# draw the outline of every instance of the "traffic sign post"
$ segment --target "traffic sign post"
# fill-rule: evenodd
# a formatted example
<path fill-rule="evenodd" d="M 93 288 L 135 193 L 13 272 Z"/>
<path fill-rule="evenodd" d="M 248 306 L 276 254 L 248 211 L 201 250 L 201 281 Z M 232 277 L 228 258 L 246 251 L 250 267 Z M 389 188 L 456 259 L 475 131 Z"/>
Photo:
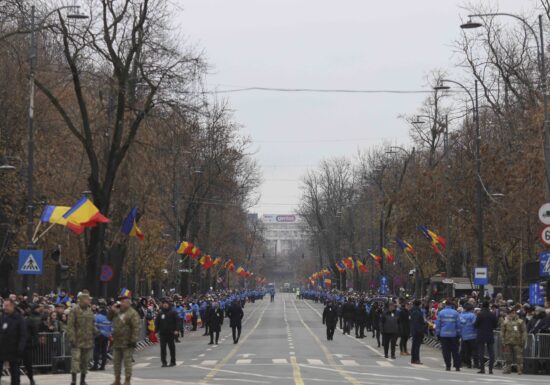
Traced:
<path fill-rule="evenodd" d="M 541 240 L 544 245 L 548 247 L 550 247 L 550 226 L 547 226 L 543 228 L 541 232 Z"/>
<path fill-rule="evenodd" d="M 550 277 L 550 252 L 543 252 L 539 254 L 540 265 L 539 276 L 542 277 Z"/>
<path fill-rule="evenodd" d="M 542 223 L 546 225 L 550 225 L 550 203 L 544 203 L 540 208 L 538 213 L 539 219 Z"/>
<path fill-rule="evenodd" d="M 489 282 L 488 277 L 488 268 L 486 267 L 477 267 L 475 268 L 474 269 L 474 285 L 482 286 L 488 285 Z"/>
<path fill-rule="evenodd" d="M 543 306 L 544 304 L 544 296 L 542 292 L 542 288 L 540 283 L 533 283 L 529 284 L 529 303 L 534 306 Z"/>
<path fill-rule="evenodd" d="M 101 266 L 100 281 L 103 282 L 110 282 L 113 278 L 113 270 L 111 266 L 106 264 L 105 264 Z"/>
<path fill-rule="evenodd" d="M 380 276 L 380 281 L 379 294 L 384 295 L 388 294 L 389 292 L 388 279 L 386 276 L 382 276 L 381 278 Z"/>
<path fill-rule="evenodd" d="M 17 273 L 21 275 L 39 275 L 43 274 L 43 250 L 28 250 L 20 249 L 19 252 L 19 260 Z"/>

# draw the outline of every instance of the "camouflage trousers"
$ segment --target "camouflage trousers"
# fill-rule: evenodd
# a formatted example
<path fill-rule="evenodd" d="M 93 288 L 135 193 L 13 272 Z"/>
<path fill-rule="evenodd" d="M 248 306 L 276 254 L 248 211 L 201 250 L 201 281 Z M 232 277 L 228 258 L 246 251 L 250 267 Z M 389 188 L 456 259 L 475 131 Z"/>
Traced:
<path fill-rule="evenodd" d="M 71 348 L 71 373 L 79 373 L 86 374 L 88 370 L 89 363 L 92 350 L 91 348 Z"/>
<path fill-rule="evenodd" d="M 505 344 L 504 347 L 504 353 L 505 363 L 504 372 L 508 374 L 511 370 L 511 365 L 516 364 L 520 372 L 523 368 L 523 346 L 515 344 Z"/>
<path fill-rule="evenodd" d="M 114 371 L 115 377 L 121 377 L 122 363 L 124 363 L 125 377 L 129 379 L 132 375 L 132 358 L 134 350 L 133 348 L 113 348 L 113 359 Z"/>

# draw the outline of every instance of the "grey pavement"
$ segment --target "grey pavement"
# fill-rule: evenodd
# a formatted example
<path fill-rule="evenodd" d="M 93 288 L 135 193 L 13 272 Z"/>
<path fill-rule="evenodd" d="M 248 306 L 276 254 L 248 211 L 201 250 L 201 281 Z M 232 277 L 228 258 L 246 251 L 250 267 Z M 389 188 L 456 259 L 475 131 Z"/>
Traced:
<path fill-rule="evenodd" d="M 241 340 L 238 345 L 233 344 L 227 321 L 223 324 L 220 345 L 216 346 L 208 345 L 209 339 L 202 336 L 202 330 L 188 333 L 180 344 L 176 344 L 177 352 L 177 367 L 161 368 L 158 345 L 147 348 L 135 356 L 134 376 L 133 383 L 137 385 L 146 384 L 170 385 L 187 384 L 271 384 L 275 385 L 332 384 L 371 384 L 376 385 L 413 384 L 419 382 L 438 384 L 473 383 L 478 384 L 548 384 L 549 376 L 521 375 L 502 375 L 499 369 L 492 375 L 478 375 L 473 369 L 464 369 L 460 372 L 445 372 L 440 351 L 422 345 L 421 358 L 425 365 L 417 366 L 410 365 L 410 357 L 398 356 L 396 360 L 385 359 L 369 334 L 367 338 L 361 339 L 342 335 L 341 331 L 337 330 L 333 341 L 327 341 L 321 319 L 322 306 L 305 300 L 297 300 L 292 294 L 278 294 L 274 303 L 270 303 L 268 298 L 245 306 L 245 318 Z M 113 381 L 112 370 L 109 366 L 107 372 L 91 372 L 87 380 L 90 385 L 109 384 Z M 57 385 L 70 383 L 68 375 L 37 376 L 37 385 Z"/>

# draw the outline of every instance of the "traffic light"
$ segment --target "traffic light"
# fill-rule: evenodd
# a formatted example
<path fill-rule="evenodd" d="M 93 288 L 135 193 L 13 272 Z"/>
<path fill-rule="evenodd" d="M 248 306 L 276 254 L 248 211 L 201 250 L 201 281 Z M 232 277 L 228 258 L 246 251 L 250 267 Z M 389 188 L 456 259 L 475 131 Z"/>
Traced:
<path fill-rule="evenodd" d="M 60 259 L 61 252 L 61 248 L 60 245 L 57 245 L 56 248 L 51 251 L 50 256 L 52 260 L 56 263 L 59 263 Z"/>
<path fill-rule="evenodd" d="M 61 264 L 59 266 L 58 264 L 59 272 L 59 277 L 62 284 L 70 278 L 70 274 L 69 267 L 70 266 Z"/>

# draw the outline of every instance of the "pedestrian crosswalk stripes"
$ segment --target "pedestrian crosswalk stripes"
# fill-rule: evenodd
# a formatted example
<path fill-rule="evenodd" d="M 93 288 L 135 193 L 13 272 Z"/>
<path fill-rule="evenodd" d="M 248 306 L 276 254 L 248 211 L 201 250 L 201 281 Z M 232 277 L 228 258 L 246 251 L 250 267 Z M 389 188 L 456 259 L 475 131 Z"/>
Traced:
<path fill-rule="evenodd" d="M 288 362 L 286 358 L 276 358 L 271 361 L 275 364 L 288 364 Z"/>
<path fill-rule="evenodd" d="M 218 362 L 218 360 L 205 360 L 201 362 L 201 365 L 208 366 L 212 366 L 217 364 Z"/>
<path fill-rule="evenodd" d="M 250 359 L 238 359 L 236 362 L 236 364 L 251 364 L 252 360 Z"/>
<path fill-rule="evenodd" d="M 359 364 L 354 360 L 340 360 L 342 365 L 345 366 L 359 366 Z"/>
<path fill-rule="evenodd" d="M 307 359 L 308 363 L 311 365 L 323 365 L 325 364 L 321 361 L 323 360 L 317 359 Z"/>
<path fill-rule="evenodd" d="M 391 362 L 385 361 L 376 361 L 377 364 L 382 367 L 394 367 L 394 366 Z"/>

